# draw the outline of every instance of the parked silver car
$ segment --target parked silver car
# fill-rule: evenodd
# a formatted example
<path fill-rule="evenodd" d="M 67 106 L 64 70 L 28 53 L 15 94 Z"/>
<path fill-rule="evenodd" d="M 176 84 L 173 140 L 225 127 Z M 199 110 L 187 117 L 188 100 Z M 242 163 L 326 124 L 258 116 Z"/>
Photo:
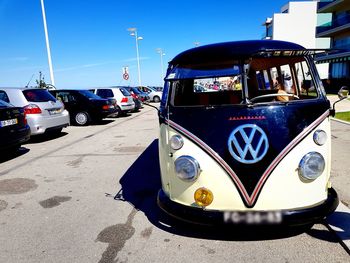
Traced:
<path fill-rule="evenodd" d="M 63 103 L 58 100 L 49 93 L 46 89 L 30 88 L 0 88 L 0 99 L 18 107 L 23 107 L 25 111 L 27 121 L 31 131 L 31 135 L 42 134 L 46 132 L 52 132 L 57 133 L 61 132 L 63 128 L 69 126 L 70 122 L 68 111 L 64 109 Z"/>

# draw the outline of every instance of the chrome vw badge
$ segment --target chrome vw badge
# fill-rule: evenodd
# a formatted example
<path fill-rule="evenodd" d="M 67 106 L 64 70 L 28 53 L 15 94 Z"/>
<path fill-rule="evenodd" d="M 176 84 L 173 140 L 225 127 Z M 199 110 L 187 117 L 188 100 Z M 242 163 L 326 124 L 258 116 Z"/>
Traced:
<path fill-rule="evenodd" d="M 228 142 L 228 147 L 229 151 L 233 158 L 242 163 L 249 164 L 255 163 L 261 160 L 266 154 L 269 146 L 267 137 L 265 133 L 261 128 L 254 124 L 246 124 L 240 126 L 233 130 L 229 137 Z"/>

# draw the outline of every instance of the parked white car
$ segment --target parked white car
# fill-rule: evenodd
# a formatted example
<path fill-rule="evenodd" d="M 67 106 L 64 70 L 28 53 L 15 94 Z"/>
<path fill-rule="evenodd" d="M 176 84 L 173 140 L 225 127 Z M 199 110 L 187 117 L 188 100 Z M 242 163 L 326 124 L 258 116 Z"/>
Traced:
<path fill-rule="evenodd" d="M 110 99 L 112 98 L 116 100 L 118 111 L 118 115 L 122 114 L 124 115 L 129 112 L 134 110 L 135 108 L 135 103 L 132 96 L 129 92 L 129 91 L 122 87 L 112 87 L 108 88 L 96 88 L 91 90 L 97 95 L 103 98 Z"/>
<path fill-rule="evenodd" d="M 27 121 L 31 131 L 31 135 L 41 134 L 50 132 L 53 133 L 60 133 L 64 127 L 70 126 L 69 112 L 64 109 L 64 104 L 51 95 L 46 89 L 32 88 L 0 88 L 0 99 L 17 107 L 23 107 L 25 111 Z"/>

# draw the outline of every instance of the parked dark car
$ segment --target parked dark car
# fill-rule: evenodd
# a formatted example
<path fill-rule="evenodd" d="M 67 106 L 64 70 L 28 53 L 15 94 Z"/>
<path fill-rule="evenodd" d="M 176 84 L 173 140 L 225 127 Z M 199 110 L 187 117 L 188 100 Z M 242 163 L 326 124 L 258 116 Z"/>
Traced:
<path fill-rule="evenodd" d="M 16 151 L 25 141 L 29 140 L 30 136 L 30 128 L 26 121 L 25 112 L 22 107 L 16 107 L 10 104 L 0 100 L 0 155 L 4 155 L 4 154 L 12 151 Z"/>
<path fill-rule="evenodd" d="M 116 109 L 113 104 L 110 103 L 108 99 L 104 99 L 96 95 L 92 92 L 87 90 L 49 90 L 53 95 L 64 103 L 66 109 L 69 111 L 71 119 L 71 123 L 81 126 L 87 125 L 93 121 L 99 121 L 115 113 Z"/>
<path fill-rule="evenodd" d="M 124 117 L 127 113 L 135 110 L 135 104 L 133 100 L 133 98 L 129 92 L 129 91 L 122 87 L 112 86 L 114 87 L 102 88 L 96 88 L 92 90 L 95 94 L 103 98 L 109 99 L 112 98 L 116 100 L 118 112 L 118 116 L 115 117 L 117 117 L 120 115 L 124 115 Z"/>
<path fill-rule="evenodd" d="M 142 102 L 146 102 L 150 101 L 150 98 L 148 94 L 144 92 L 142 92 L 136 87 L 126 87 L 126 88 L 131 94 L 135 94 L 141 101 Z"/>
<path fill-rule="evenodd" d="M 133 112 L 137 112 L 142 108 L 142 104 L 141 100 L 136 97 L 135 98 L 132 94 L 133 98 L 133 100 L 135 104 L 135 107 Z"/>

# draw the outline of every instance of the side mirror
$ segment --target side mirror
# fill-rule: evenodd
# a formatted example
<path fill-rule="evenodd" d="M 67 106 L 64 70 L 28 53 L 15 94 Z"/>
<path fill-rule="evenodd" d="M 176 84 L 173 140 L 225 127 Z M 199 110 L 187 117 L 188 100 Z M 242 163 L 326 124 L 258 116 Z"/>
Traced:
<path fill-rule="evenodd" d="M 349 88 L 346 86 L 344 86 L 339 90 L 338 95 L 339 99 L 341 100 L 345 99 L 349 97 Z"/>
<path fill-rule="evenodd" d="M 349 96 L 349 88 L 346 86 L 342 86 L 344 87 L 341 87 L 338 93 L 339 100 L 338 100 L 333 103 L 333 107 L 334 108 L 330 109 L 330 114 L 333 118 L 335 115 L 335 104 L 343 100 L 348 98 Z"/>

